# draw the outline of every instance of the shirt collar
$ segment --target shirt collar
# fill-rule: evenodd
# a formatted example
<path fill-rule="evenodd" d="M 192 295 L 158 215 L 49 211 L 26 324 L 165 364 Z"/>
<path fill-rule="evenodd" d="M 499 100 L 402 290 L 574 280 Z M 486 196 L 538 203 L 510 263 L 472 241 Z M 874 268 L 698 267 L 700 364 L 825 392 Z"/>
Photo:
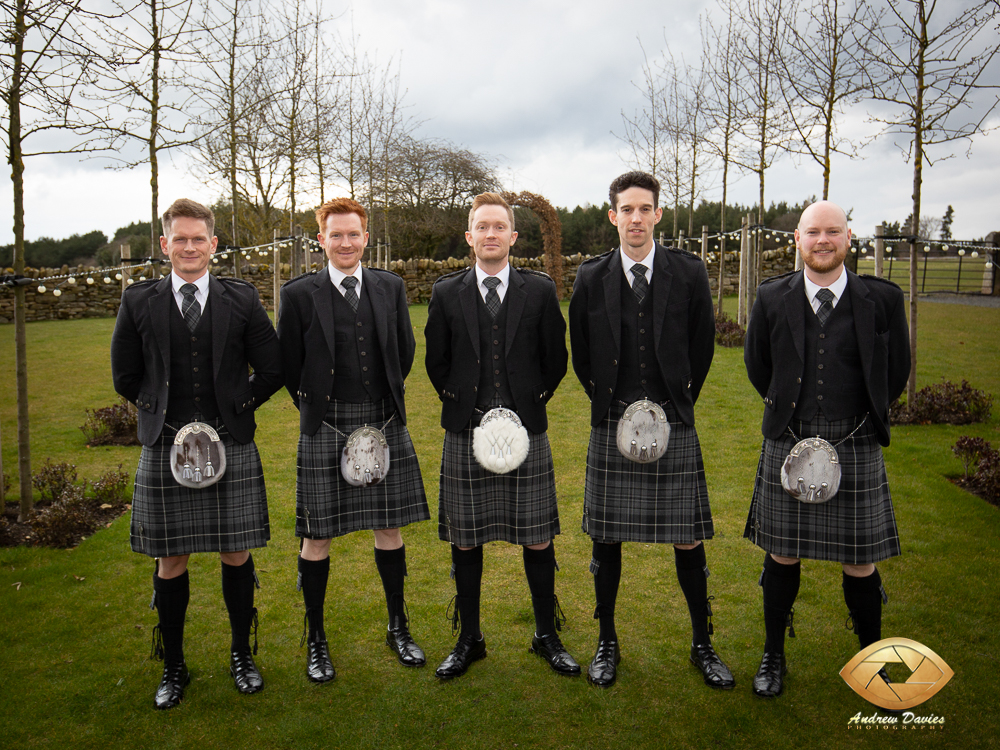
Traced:
<path fill-rule="evenodd" d="M 197 288 L 196 296 L 199 292 L 206 297 L 209 290 L 209 273 L 207 272 L 194 282 L 187 282 L 171 271 L 171 281 L 172 289 L 175 294 L 181 294 L 181 287 L 187 283 L 193 283 Z"/>
<path fill-rule="evenodd" d="M 655 241 L 653 246 L 644 258 L 637 261 L 628 256 L 620 246 L 619 251 L 624 272 L 631 271 L 632 267 L 637 263 L 642 263 L 647 269 L 646 275 L 648 280 L 652 267 L 655 249 Z"/>
<path fill-rule="evenodd" d="M 350 275 L 357 279 L 358 283 L 355 289 L 360 298 L 360 293 L 362 282 L 362 269 L 360 262 L 354 273 L 350 274 L 345 274 L 334 266 L 332 262 L 328 262 L 328 267 L 329 275 L 332 283 L 340 290 L 343 279 Z"/>
<path fill-rule="evenodd" d="M 508 262 L 503 268 L 503 269 L 493 276 L 496 278 L 500 279 L 502 288 L 506 288 L 508 286 L 510 270 L 510 265 Z M 487 273 L 476 263 L 475 268 L 477 279 L 477 284 L 482 287 L 483 281 L 491 275 Z"/>
<path fill-rule="evenodd" d="M 847 270 L 842 266 L 842 272 L 839 278 L 827 287 L 835 296 L 834 304 L 842 297 L 847 285 Z M 816 294 L 822 287 L 811 281 L 803 269 L 803 274 L 805 285 L 805 290 L 807 298 L 810 303 L 814 301 Z"/>

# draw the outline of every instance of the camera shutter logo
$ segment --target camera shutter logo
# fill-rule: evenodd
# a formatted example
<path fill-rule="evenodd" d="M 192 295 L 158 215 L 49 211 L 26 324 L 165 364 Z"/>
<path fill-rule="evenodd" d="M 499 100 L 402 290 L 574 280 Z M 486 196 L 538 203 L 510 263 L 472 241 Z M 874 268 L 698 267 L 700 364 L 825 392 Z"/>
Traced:
<path fill-rule="evenodd" d="M 916 706 L 928 700 L 940 691 L 955 674 L 942 658 L 929 648 L 915 641 L 904 638 L 888 638 L 872 644 L 853 657 L 839 673 L 850 687 L 869 702 L 882 708 L 901 710 Z M 888 664 L 902 664 L 911 671 L 906 682 L 886 682 L 879 673 Z"/>

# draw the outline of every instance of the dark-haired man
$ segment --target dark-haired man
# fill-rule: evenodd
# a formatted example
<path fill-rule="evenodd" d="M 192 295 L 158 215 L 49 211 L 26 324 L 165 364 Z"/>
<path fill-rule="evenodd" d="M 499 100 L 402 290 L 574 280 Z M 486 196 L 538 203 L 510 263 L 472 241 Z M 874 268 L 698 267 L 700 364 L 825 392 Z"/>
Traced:
<path fill-rule="evenodd" d="M 766 280 L 760 285 L 748 325 L 744 355 L 749 379 L 764 400 L 763 444 L 745 536 L 765 551 L 761 582 L 766 636 L 763 657 L 752 686 L 755 695 L 774 698 L 783 691 L 786 666 L 784 643 L 800 582 L 801 558 L 841 562 L 845 602 L 862 649 L 881 639 L 881 607 L 887 599 L 875 563 L 900 554 L 898 534 L 881 448 L 890 442 L 888 407 L 904 390 L 910 369 L 909 338 L 902 291 L 893 283 L 872 277 L 860 277 L 843 267 L 852 241 L 844 210 L 832 202 L 820 201 L 804 209 L 794 235 L 805 269 Z M 841 475 L 835 495 L 817 498 L 808 496 L 808 485 L 822 482 L 804 481 L 805 496 L 798 499 L 782 486 L 782 467 L 801 438 L 822 438 L 835 450 Z"/>
<path fill-rule="evenodd" d="M 278 332 L 283 358 L 286 387 L 300 413 L 296 495 L 296 535 L 303 540 L 297 568 L 306 611 L 304 637 L 308 642 L 307 675 L 312 682 L 329 682 L 335 675 L 324 627 L 324 605 L 330 566 L 330 540 L 358 530 L 373 530 L 375 542 L 374 555 L 389 612 L 385 641 L 403 666 L 420 667 L 426 657 L 409 632 L 404 596 L 406 553 L 399 528 L 430 517 L 418 462 L 406 425 L 404 382 L 413 362 L 415 342 L 408 311 L 404 281 L 394 273 L 360 266 L 368 238 L 366 209 L 352 199 L 340 198 L 325 202 L 316 212 L 319 235 L 329 261 L 326 269 L 291 280 L 282 287 Z M 342 455 L 353 433 L 366 427 L 378 429 L 388 446 L 388 468 L 381 480 L 369 483 L 343 474 Z M 361 459 L 354 465 L 361 474 Z"/>
<path fill-rule="evenodd" d="M 556 568 L 553 538 L 560 531 L 551 451 L 547 436 L 546 404 L 567 371 L 565 325 L 551 278 L 542 273 L 510 267 L 509 252 L 517 237 L 512 209 L 499 194 L 485 193 L 474 198 L 466 238 L 477 259 L 473 267 L 441 278 L 435 283 L 428 310 L 426 368 L 442 404 L 442 426 L 446 429 L 441 466 L 439 509 L 439 537 L 451 544 L 452 574 L 456 584 L 455 621 L 462 628 L 455 647 L 437 670 L 438 679 L 449 679 L 464 674 L 471 663 L 486 656 L 485 640 L 480 630 L 480 596 L 484 544 L 495 540 L 520 545 L 534 610 L 535 630 L 530 647 L 560 675 L 579 675 L 580 668 L 560 642 L 554 582 Z M 488 444 L 487 434 L 499 437 L 518 435 L 510 443 L 500 440 L 481 452 L 476 447 L 477 428 L 481 447 Z M 508 416 L 490 424 L 501 408 L 513 411 L 524 428 L 518 431 Z M 504 462 L 515 454 L 524 458 L 512 471 Z M 491 430 L 506 420 L 506 424 L 498 433 Z"/>
<path fill-rule="evenodd" d="M 190 678 L 183 654 L 183 632 L 189 597 L 188 559 L 192 553 L 219 552 L 222 564 L 222 587 L 231 625 L 230 671 L 240 693 L 256 693 L 264 684 L 252 657 L 256 650 L 255 571 L 250 549 L 265 547 L 270 535 L 262 465 L 253 439 L 255 431 L 254 411 L 282 385 L 280 353 L 275 333 L 253 285 L 236 279 L 212 276 L 207 269 L 217 246 L 211 209 L 183 198 L 164 212 L 161 250 L 171 263 L 172 273 L 164 279 L 134 283 L 124 291 L 111 346 L 111 361 L 115 390 L 138 407 L 138 434 L 143 446 L 136 474 L 130 537 L 132 550 L 157 558 L 153 604 L 160 617 L 154 632 L 154 650 L 164 661 L 163 677 L 153 700 L 157 709 L 176 707 Z M 171 469 L 174 437 L 190 423 L 208 424 L 224 444 L 226 467 L 219 480 L 204 487 L 182 485 Z M 253 650 L 249 644 L 251 628 L 255 635 Z M 199 457 L 190 456 L 197 470 Z"/>
<path fill-rule="evenodd" d="M 688 605 L 693 631 L 690 660 L 701 672 L 706 685 L 726 690 L 735 686 L 732 674 L 711 646 L 711 607 L 707 591 L 707 566 L 703 542 L 714 534 L 699 443 L 694 424 L 694 407 L 714 356 L 714 312 L 706 268 L 695 255 L 656 244 L 653 231 L 663 212 L 658 206 L 659 182 L 650 174 L 631 171 L 615 179 L 610 186 L 610 221 L 619 229 L 620 247 L 580 265 L 569 309 L 573 367 L 591 401 L 591 430 L 585 481 L 583 529 L 593 540 L 592 572 L 595 580 L 596 612 L 600 627 L 598 646 L 587 673 L 591 684 L 608 688 L 616 682 L 620 651 L 615 621 L 623 542 L 666 543 L 674 545 L 677 576 Z M 670 427 L 665 453 L 655 460 L 644 461 L 640 451 L 630 458 L 618 449 L 617 427 L 633 404 L 647 411 L 649 401 L 659 406 Z"/>

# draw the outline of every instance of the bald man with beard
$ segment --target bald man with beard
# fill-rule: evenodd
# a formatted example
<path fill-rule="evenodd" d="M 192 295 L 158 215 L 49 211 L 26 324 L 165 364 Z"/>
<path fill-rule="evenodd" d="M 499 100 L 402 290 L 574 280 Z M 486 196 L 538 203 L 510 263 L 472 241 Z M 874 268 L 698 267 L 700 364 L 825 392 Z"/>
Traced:
<path fill-rule="evenodd" d="M 856 275 L 843 266 L 852 242 L 845 211 L 834 203 L 822 200 L 804 209 L 794 238 L 805 268 L 761 283 L 748 325 L 744 355 L 748 377 L 764 401 L 762 450 L 744 536 L 766 552 L 761 579 L 766 637 L 762 661 L 752 684 L 755 695 L 772 698 L 782 693 L 787 669 L 784 648 L 786 626 L 792 636 L 793 605 L 798 592 L 802 558 L 841 563 L 843 570 L 843 590 L 851 624 L 862 649 L 881 639 L 881 608 L 888 600 L 875 564 L 900 554 L 900 545 L 881 447 L 890 444 L 889 406 L 904 390 L 910 368 L 909 337 L 902 292 L 897 285 L 879 278 Z M 817 503 L 793 498 L 783 487 L 781 471 L 793 447 L 802 440 L 819 436 L 835 448 L 842 474 L 837 493 Z"/>

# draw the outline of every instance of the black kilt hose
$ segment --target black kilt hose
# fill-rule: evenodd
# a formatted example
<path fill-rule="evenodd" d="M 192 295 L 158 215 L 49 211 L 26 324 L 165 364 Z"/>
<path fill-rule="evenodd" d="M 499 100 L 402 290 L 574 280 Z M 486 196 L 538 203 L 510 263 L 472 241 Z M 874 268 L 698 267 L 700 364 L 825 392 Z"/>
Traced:
<path fill-rule="evenodd" d="M 617 425 L 627 406 L 613 401 L 605 420 L 591 431 L 587 460 L 582 528 L 595 541 L 605 543 L 627 542 L 689 544 L 714 537 L 714 528 L 707 490 L 700 444 L 695 428 L 679 421 L 673 405 L 668 402 L 662 405 L 671 429 L 666 452 L 659 460 L 644 464 L 631 461 L 620 453 L 617 446 Z"/>
<path fill-rule="evenodd" d="M 417 521 L 430 520 L 430 515 L 419 465 L 409 433 L 397 414 L 392 396 L 376 402 L 354 403 L 332 400 L 324 421 L 315 435 L 300 434 L 298 446 L 295 536 L 312 539 L 331 539 L 359 530 L 397 529 Z M 341 455 L 347 437 L 355 430 L 366 425 L 381 429 L 389 445 L 389 471 L 379 484 L 366 487 L 355 487 L 344 480 L 340 472 Z"/>
<path fill-rule="evenodd" d="M 838 493 L 826 503 L 808 504 L 800 502 L 786 493 L 781 485 L 781 467 L 797 440 L 787 433 L 778 440 L 764 439 L 751 505 L 744 533 L 745 537 L 768 553 L 780 556 L 833 561 L 855 565 L 875 563 L 900 554 L 899 538 L 881 448 L 869 420 L 850 438 L 838 445 L 861 422 L 862 416 L 830 422 L 819 414 L 809 422 L 792 421 L 791 428 L 800 438 L 819 436 L 836 446 L 842 471 L 842 477 Z"/>
<path fill-rule="evenodd" d="M 153 557 L 166 557 L 207 552 L 236 552 L 264 547 L 270 538 L 269 519 L 262 465 L 255 443 L 240 444 L 231 437 L 221 419 L 204 420 L 217 431 L 226 449 L 226 471 L 218 483 L 203 489 L 188 488 L 176 483 L 170 468 L 170 454 L 175 434 L 187 422 L 167 421 L 159 440 L 154 446 L 143 446 L 137 469 L 131 514 L 130 541 L 132 550 Z"/>
<path fill-rule="evenodd" d="M 503 474 L 496 474 L 482 467 L 475 458 L 473 450 L 473 432 L 480 419 L 478 414 L 462 433 L 445 431 L 441 466 L 439 500 L 439 538 L 460 547 L 476 547 L 492 541 L 503 541 L 519 545 L 541 544 L 552 540 L 560 531 L 552 454 L 546 433 L 528 433 L 530 441 L 528 455 L 516 470 Z"/>

